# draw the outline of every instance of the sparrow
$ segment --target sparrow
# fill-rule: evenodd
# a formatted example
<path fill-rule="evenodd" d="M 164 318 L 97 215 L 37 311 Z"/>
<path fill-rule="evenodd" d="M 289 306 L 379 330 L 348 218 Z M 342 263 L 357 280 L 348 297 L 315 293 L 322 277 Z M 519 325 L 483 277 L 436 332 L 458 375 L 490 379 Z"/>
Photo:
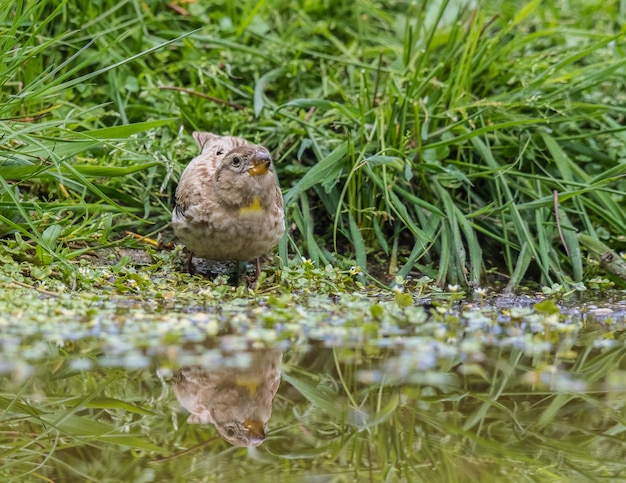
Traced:
<path fill-rule="evenodd" d="M 183 367 L 174 372 L 172 380 L 174 392 L 180 404 L 191 413 L 186 421 L 191 424 L 213 424 L 222 438 L 234 446 L 256 447 L 265 440 L 268 422 L 271 416 L 273 400 L 280 384 L 282 352 L 273 348 L 250 352 L 249 366 L 241 368 L 189 366 Z"/>
<path fill-rule="evenodd" d="M 240 137 L 222 136 L 207 132 L 194 132 L 193 137 L 200 149 L 200 154 L 192 160 L 184 170 L 176 191 L 176 204 L 172 214 L 172 223 L 175 234 L 190 252 L 186 267 L 193 273 L 192 255 L 212 260 L 223 261 L 234 260 L 240 262 L 256 261 L 256 273 L 253 282 L 257 280 L 260 273 L 259 257 L 273 249 L 277 245 L 285 230 L 284 219 L 283 198 L 277 182 L 271 155 L 264 146 L 252 144 Z"/>

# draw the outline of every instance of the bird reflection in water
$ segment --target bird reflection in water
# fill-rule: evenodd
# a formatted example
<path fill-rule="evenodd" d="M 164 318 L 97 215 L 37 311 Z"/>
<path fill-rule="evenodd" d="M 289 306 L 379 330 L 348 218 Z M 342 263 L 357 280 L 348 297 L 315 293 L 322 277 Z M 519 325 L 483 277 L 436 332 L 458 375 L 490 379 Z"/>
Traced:
<path fill-rule="evenodd" d="M 255 447 L 261 444 L 266 438 L 267 426 L 272 410 L 272 401 L 278 389 L 280 381 L 282 354 L 279 350 L 267 349 L 247 353 L 251 356 L 247 367 L 226 367 L 210 368 L 198 366 L 187 366 L 176 371 L 173 375 L 174 392 L 181 405 L 191 413 L 186 422 L 194 424 L 202 424 L 213 423 L 221 437 L 234 446 Z"/>

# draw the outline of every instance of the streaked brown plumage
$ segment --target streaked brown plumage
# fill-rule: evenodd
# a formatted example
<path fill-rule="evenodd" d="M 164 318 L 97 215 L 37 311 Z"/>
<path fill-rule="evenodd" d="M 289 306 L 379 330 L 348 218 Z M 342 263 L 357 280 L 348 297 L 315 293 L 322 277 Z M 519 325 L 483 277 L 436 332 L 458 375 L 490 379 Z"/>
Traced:
<path fill-rule="evenodd" d="M 191 413 L 187 421 L 192 424 L 213 424 L 221 436 L 232 445 L 253 447 L 260 445 L 265 440 L 268 422 L 272 411 L 272 401 L 278 389 L 280 381 L 282 353 L 275 349 L 250 352 L 250 362 L 248 367 L 242 368 L 221 367 L 214 369 L 197 366 L 184 367 L 175 372 L 173 376 L 174 391 L 179 402 Z"/>
<path fill-rule="evenodd" d="M 264 146 L 251 144 L 239 137 L 221 136 L 206 132 L 194 132 L 193 136 L 200 148 L 200 154 L 191 161 L 182 174 L 176 193 L 176 206 L 172 213 L 172 224 L 177 237 L 196 256 L 214 260 L 248 261 L 257 259 L 257 277 L 259 268 L 258 257 L 272 250 L 278 243 L 284 232 L 283 199 L 275 177 L 271 155 Z"/>

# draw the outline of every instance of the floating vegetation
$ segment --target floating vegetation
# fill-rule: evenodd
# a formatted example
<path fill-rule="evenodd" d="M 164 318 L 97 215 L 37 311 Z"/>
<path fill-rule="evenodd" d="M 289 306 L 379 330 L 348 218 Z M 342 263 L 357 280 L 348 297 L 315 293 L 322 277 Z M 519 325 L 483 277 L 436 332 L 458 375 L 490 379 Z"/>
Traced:
<path fill-rule="evenodd" d="M 412 301 L 382 292 L 240 294 L 237 287 L 229 287 L 230 296 L 220 301 L 199 293 L 198 300 L 131 300 L 91 294 L 60 294 L 54 298 L 26 288 L 2 293 L 0 312 L 0 329 L 4 333 L 0 354 L 3 448 L 0 471 L 3 477 L 44 475 L 48 478 L 180 479 L 237 481 L 262 472 L 261 481 L 287 474 L 296 479 L 312 476 L 435 481 L 498 479 L 517 481 L 522 473 L 535 480 L 626 477 L 623 413 L 626 390 L 626 305 L 622 293 L 602 304 L 577 298 L 573 306 L 543 295 L 490 297 L 485 293 L 474 302 L 451 293 L 420 306 L 405 289 Z M 259 383 L 244 376 L 250 353 L 270 346 L 283 353 L 282 381 L 270 409 L 263 409 L 248 449 L 229 449 L 230 423 L 215 429 L 214 424 L 196 424 L 174 396 L 172 385 L 180 368 L 203 366 L 208 373 L 227 374 L 228 367 L 242 367 L 239 390 L 254 395 Z"/>

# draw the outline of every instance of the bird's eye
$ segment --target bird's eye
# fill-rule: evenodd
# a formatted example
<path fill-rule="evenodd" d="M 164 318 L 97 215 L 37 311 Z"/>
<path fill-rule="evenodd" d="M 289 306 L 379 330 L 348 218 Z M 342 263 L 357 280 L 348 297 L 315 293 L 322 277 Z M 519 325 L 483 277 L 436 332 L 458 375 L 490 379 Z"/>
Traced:
<path fill-rule="evenodd" d="M 234 428 L 233 427 L 229 427 L 227 428 L 226 429 L 226 433 L 228 437 L 232 437 L 234 436 L 236 432 Z"/>
<path fill-rule="evenodd" d="M 239 157 L 235 156 L 232 161 L 233 168 L 234 167 L 238 168 L 241 164 L 241 159 Z"/>

